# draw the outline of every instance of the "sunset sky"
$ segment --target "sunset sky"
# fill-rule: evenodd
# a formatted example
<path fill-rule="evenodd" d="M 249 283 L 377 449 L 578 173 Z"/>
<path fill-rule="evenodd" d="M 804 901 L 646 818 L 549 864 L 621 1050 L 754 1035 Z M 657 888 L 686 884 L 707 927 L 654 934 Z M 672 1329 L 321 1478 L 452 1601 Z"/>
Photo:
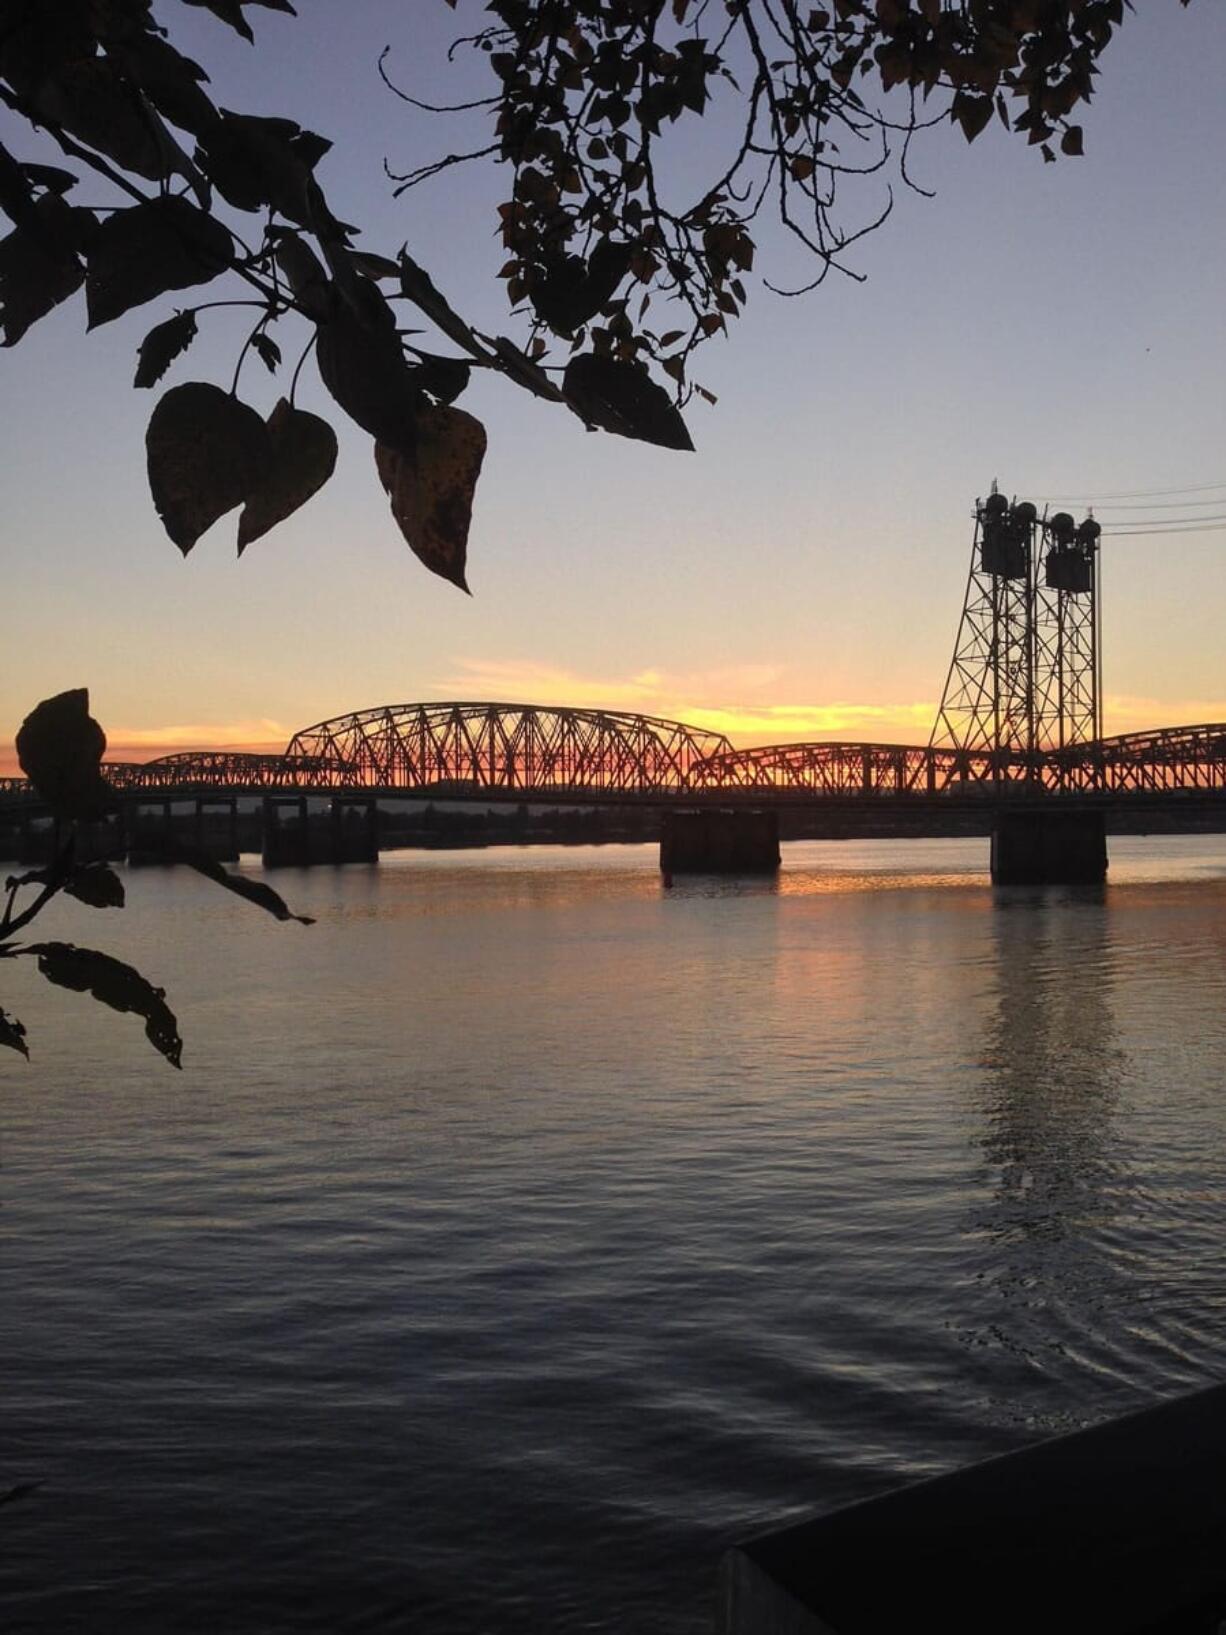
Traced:
<path fill-rule="evenodd" d="M 926 742 L 948 663 L 966 575 L 974 499 L 991 485 L 1033 500 L 1222 486 L 1197 515 L 1226 513 L 1226 187 L 1226 8 L 1212 0 L 1142 0 L 1105 58 L 1101 88 L 1086 118 L 1086 158 L 1050 165 L 994 126 L 972 147 L 944 127 L 917 145 L 912 169 L 937 198 L 900 195 L 893 218 L 855 254 L 865 284 L 835 278 L 806 299 L 782 300 L 760 286 L 805 274 L 779 234 L 763 231 L 748 316 L 701 353 L 694 374 L 719 400 L 687 411 L 697 453 L 679 454 L 584 431 L 577 419 L 490 378 L 464 396 L 491 436 L 470 538 L 470 599 L 419 567 L 391 522 L 366 438 L 334 412 L 314 379 L 299 401 L 328 415 L 342 436 L 337 476 L 307 508 L 235 560 L 233 515 L 219 523 L 185 562 L 163 533 L 145 487 L 143 431 L 157 394 L 130 388 L 138 340 L 190 294 L 142 309 L 87 336 L 80 297 L 42 322 L 5 358 L 3 469 L 7 634 L 0 731 L 4 746 L 39 697 L 86 684 L 115 754 L 143 758 L 186 747 L 281 747 L 295 729 L 335 713 L 388 702 L 454 698 L 634 708 L 719 729 L 743 744 L 814 737 Z M 523 337 L 527 326 L 507 317 L 493 220 L 508 174 L 474 164 L 396 201 L 383 171 L 450 150 L 463 132 L 399 103 L 377 81 L 375 57 L 390 42 L 392 72 L 415 94 L 442 100 L 486 91 L 479 62 L 446 67 L 446 42 L 481 17 L 478 0 L 299 0 L 299 19 L 254 10 L 255 50 L 205 13 L 164 2 L 157 10 L 210 73 L 221 106 L 292 116 L 336 141 L 319 171 L 337 213 L 364 226 L 361 246 L 394 254 L 404 240 L 477 327 Z M 1112 524 L 1151 514 L 1103 505 L 1106 731 L 1226 718 L 1226 531 L 1112 538 Z M 201 316 L 202 338 L 167 378 L 229 382 L 240 331 L 221 313 Z M 266 410 L 285 387 L 249 364 L 243 394 Z M 23 158 L 44 156 L 9 120 L 5 134 Z"/>

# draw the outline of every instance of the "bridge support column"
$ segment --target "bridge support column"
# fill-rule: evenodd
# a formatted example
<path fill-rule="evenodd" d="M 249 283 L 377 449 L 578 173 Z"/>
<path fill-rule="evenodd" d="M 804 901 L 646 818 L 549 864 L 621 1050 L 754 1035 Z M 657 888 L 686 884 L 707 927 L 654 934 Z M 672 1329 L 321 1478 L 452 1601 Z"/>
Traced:
<path fill-rule="evenodd" d="M 239 853 L 237 797 L 198 798 L 195 803 L 195 847 L 217 861 L 238 861 Z"/>
<path fill-rule="evenodd" d="M 379 859 L 377 802 L 369 799 L 356 800 L 333 799 L 330 810 L 332 861 L 337 864 L 351 862 L 374 863 Z"/>
<path fill-rule="evenodd" d="M 262 803 L 262 863 L 267 868 L 286 866 L 305 866 L 311 862 L 310 837 L 307 800 L 305 796 L 289 797 L 265 797 Z"/>
<path fill-rule="evenodd" d="M 170 800 L 146 800 L 137 802 L 125 810 L 128 863 L 134 865 L 165 862 L 174 845 L 173 804 Z"/>
<path fill-rule="evenodd" d="M 1106 879 L 1108 866 L 1104 813 L 1100 811 L 1061 811 L 1016 809 L 997 811 L 991 834 L 991 875 L 994 884 L 1100 883 Z"/>
<path fill-rule="evenodd" d="M 666 811 L 663 815 L 659 864 L 665 876 L 680 873 L 754 874 L 775 872 L 780 864 L 778 813 L 773 811 L 723 810 L 712 809 L 697 811 Z"/>

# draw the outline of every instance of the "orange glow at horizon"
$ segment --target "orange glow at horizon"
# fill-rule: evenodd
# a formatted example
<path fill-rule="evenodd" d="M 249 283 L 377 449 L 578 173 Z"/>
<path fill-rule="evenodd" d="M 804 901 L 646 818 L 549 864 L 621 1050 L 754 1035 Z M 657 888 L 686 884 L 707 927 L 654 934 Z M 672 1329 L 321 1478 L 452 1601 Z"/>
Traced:
<path fill-rule="evenodd" d="M 737 749 L 773 744 L 854 742 L 926 746 L 937 706 L 933 703 L 891 704 L 836 703 L 823 705 L 687 703 L 685 693 L 661 672 L 644 672 L 623 682 L 605 683 L 532 665 L 472 665 L 469 675 L 453 678 L 448 689 L 430 689 L 440 701 L 486 697 L 493 701 L 642 713 L 725 735 Z M 226 723 L 116 729 L 108 735 L 106 760 L 142 763 L 176 753 L 207 750 L 280 755 L 296 729 L 268 719 L 249 719 Z M 1184 699 L 1171 700 L 1108 694 L 1104 702 L 1106 736 L 1159 728 L 1226 721 L 1226 700 Z M 0 776 L 21 776 L 13 743 L 0 745 Z M 753 681 L 764 689 L 783 672 L 764 671 Z"/>

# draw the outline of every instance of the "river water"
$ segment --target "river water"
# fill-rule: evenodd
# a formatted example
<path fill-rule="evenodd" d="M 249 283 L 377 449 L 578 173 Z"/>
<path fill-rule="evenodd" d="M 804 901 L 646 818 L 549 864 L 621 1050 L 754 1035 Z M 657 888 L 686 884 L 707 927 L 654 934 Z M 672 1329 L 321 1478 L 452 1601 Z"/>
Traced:
<path fill-rule="evenodd" d="M 13 962 L 4 1004 L 27 1023 L 34 1060 L 0 1063 L 0 1486 L 43 1484 L 0 1512 L 0 1627 L 53 1632 L 491 1631 L 690 1632 L 709 1628 L 719 1552 L 746 1534 L 1220 1379 L 1226 1347 L 1226 838 L 1114 840 L 1107 888 L 991 889 L 981 840 L 788 845 L 778 881 L 689 880 L 663 890 L 650 847 L 395 854 L 376 867 L 280 873 L 276 883 L 316 926 L 280 925 L 197 878 L 159 870 L 128 871 L 126 912 L 54 907 L 38 931 L 111 949 L 166 986 L 186 1041 L 181 1076 L 152 1052 L 137 1021 L 41 983 L 28 961 Z"/>

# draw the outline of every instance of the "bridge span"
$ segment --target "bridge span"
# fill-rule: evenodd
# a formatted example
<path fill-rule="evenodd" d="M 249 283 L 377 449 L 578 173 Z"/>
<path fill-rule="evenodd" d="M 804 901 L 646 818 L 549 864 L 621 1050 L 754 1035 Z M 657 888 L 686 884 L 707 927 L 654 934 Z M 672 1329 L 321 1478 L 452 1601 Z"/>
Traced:
<path fill-rule="evenodd" d="M 939 827 L 968 817 L 998 828 L 1003 813 L 1081 814 L 1100 827 L 1126 813 L 1168 824 L 1176 816 L 1226 824 L 1226 722 L 1103 738 L 1048 751 L 850 743 L 799 743 L 735 749 L 723 735 L 645 715 L 510 704 L 433 702 L 381 707 L 336 717 L 295 734 L 281 755 L 204 751 L 166 755 L 145 763 L 103 762 L 120 818 L 114 845 L 131 854 L 152 855 L 193 808 L 197 838 L 221 810 L 235 835 L 239 800 L 260 802 L 264 858 L 270 863 L 372 859 L 378 852 L 377 806 L 382 802 L 475 803 L 484 806 L 639 806 L 656 812 L 676 867 L 685 867 L 686 847 L 698 846 L 698 863 L 770 867 L 778 855 L 778 815 L 838 816 L 844 833 L 892 813 Z M 26 827 L 40 815 L 39 798 L 24 779 L 0 782 L 0 815 Z M 326 819 L 308 809 L 326 802 Z"/>
<path fill-rule="evenodd" d="M 103 762 L 103 772 L 119 799 L 177 800 L 203 795 L 376 796 L 382 798 L 616 804 L 625 801 L 710 806 L 748 796 L 756 802 L 787 804 L 832 800 L 991 801 L 1087 796 L 1110 801 L 1166 796 L 1226 796 L 1226 722 L 1120 735 L 1049 751 L 981 750 L 876 743 L 804 742 L 735 749 L 725 737 L 680 723 L 640 715 L 511 704 L 439 702 L 382 707 L 336 718 L 295 734 L 281 755 L 196 750 L 144 762 Z M 0 804 L 11 809 L 38 800 L 25 778 L 0 779 Z"/>
<path fill-rule="evenodd" d="M 118 808 L 129 814 L 161 804 L 168 830 L 173 804 L 193 800 L 201 823 L 205 806 L 259 796 L 268 833 L 283 835 L 288 856 L 304 860 L 309 800 L 329 801 L 335 841 L 324 853 L 344 857 L 357 810 L 369 814 L 357 856 L 377 850 L 375 807 L 388 800 L 645 807 L 659 812 L 667 854 L 714 863 L 778 857 L 778 813 L 797 810 L 990 816 L 994 878 L 1101 878 L 1106 871 L 1105 824 L 1121 812 L 1226 823 L 1226 723 L 1213 723 L 1107 737 L 1102 733 L 1098 523 L 1007 499 L 994 489 L 977 503 L 966 592 L 954 653 L 928 745 L 811 742 L 735 748 L 723 734 L 646 714 L 493 702 L 426 702 L 377 706 L 328 719 L 295 733 L 282 753 L 265 756 L 203 749 L 141 763 L 103 763 Z M 37 812 L 37 795 L 21 779 L 0 780 L 0 815 Z"/>

